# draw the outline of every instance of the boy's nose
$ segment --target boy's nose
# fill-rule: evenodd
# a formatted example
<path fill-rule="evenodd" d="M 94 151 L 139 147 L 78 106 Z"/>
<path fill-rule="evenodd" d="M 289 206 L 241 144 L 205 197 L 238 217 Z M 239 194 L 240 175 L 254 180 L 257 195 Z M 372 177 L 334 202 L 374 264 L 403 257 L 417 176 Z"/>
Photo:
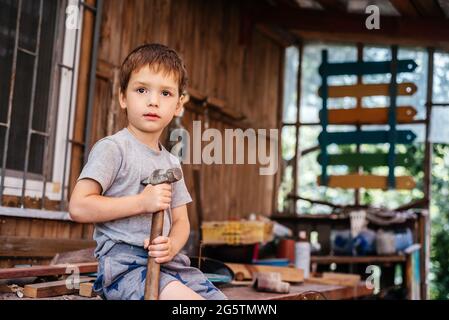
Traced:
<path fill-rule="evenodd" d="M 159 104 L 159 97 L 157 93 L 152 93 L 148 95 L 150 96 L 149 97 L 147 103 L 148 106 L 158 106 Z"/>

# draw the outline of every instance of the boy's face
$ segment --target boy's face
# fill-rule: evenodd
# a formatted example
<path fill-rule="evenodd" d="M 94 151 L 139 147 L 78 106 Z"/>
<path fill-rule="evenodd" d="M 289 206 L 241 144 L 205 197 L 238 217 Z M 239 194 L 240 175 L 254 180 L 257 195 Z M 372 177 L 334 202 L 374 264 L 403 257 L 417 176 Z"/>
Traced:
<path fill-rule="evenodd" d="M 169 74 L 165 74 L 163 70 L 155 71 L 149 66 L 145 66 L 140 69 L 132 73 L 127 87 L 126 94 L 120 93 L 119 99 L 121 108 L 127 110 L 127 115 L 129 124 L 140 131 L 148 133 L 161 133 L 165 127 L 169 124 L 173 117 L 180 114 L 182 107 L 182 99 L 179 95 L 178 83 L 173 75 Z"/>

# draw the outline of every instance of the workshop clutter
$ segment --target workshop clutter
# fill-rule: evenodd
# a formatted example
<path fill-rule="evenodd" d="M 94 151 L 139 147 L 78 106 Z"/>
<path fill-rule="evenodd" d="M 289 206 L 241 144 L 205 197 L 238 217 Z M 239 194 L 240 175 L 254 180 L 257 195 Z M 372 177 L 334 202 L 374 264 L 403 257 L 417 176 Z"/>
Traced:
<path fill-rule="evenodd" d="M 351 211 L 342 213 L 349 217 L 350 221 L 350 229 L 336 230 L 331 230 L 331 249 L 333 254 L 338 255 L 367 256 L 365 255 L 394 255 L 402 252 L 413 244 L 413 240 L 412 231 L 408 228 L 398 228 L 397 225 L 403 223 L 408 219 L 412 219 L 415 217 L 414 213 L 407 211 L 403 212 L 387 210 L 382 208 L 369 208 L 367 209 Z M 380 228 L 376 231 L 368 227 L 369 223 Z M 383 230 L 387 228 L 390 230 Z"/>
<path fill-rule="evenodd" d="M 353 237 L 350 230 L 331 230 L 331 249 L 334 255 L 342 255 L 363 256 L 372 254 L 383 255 L 392 255 L 400 253 L 413 244 L 413 239 L 411 230 L 407 228 L 407 229 L 391 231 L 387 231 L 380 229 L 376 232 L 370 229 L 364 229 L 357 235 Z"/>
<path fill-rule="evenodd" d="M 202 240 L 203 244 L 221 244 L 236 245 L 260 243 L 265 243 L 271 241 L 273 238 L 273 231 L 274 223 L 271 221 L 262 221 L 240 220 L 238 221 L 215 221 L 203 222 L 201 226 L 202 234 Z"/>

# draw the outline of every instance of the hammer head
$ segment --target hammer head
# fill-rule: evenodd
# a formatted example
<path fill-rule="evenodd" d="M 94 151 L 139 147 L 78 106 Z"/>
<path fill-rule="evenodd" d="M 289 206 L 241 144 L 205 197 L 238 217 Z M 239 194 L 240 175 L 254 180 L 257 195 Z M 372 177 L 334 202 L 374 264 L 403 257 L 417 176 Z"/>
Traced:
<path fill-rule="evenodd" d="M 147 184 L 156 185 L 166 183 L 173 183 L 182 179 L 182 172 L 180 168 L 171 168 L 166 170 L 160 169 L 155 170 L 150 176 L 140 182 L 144 185 L 146 186 Z"/>

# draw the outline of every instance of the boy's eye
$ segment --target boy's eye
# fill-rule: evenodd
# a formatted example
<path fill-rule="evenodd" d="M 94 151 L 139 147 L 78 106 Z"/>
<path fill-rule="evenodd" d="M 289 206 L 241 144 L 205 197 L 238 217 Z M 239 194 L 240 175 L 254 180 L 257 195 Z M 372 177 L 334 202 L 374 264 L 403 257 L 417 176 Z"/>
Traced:
<path fill-rule="evenodd" d="M 143 94 L 147 92 L 148 91 L 144 88 L 139 88 L 138 90 L 137 88 L 137 92 Z"/>
<path fill-rule="evenodd" d="M 162 91 L 162 95 L 166 97 L 170 96 L 171 94 L 171 92 L 167 91 Z"/>

